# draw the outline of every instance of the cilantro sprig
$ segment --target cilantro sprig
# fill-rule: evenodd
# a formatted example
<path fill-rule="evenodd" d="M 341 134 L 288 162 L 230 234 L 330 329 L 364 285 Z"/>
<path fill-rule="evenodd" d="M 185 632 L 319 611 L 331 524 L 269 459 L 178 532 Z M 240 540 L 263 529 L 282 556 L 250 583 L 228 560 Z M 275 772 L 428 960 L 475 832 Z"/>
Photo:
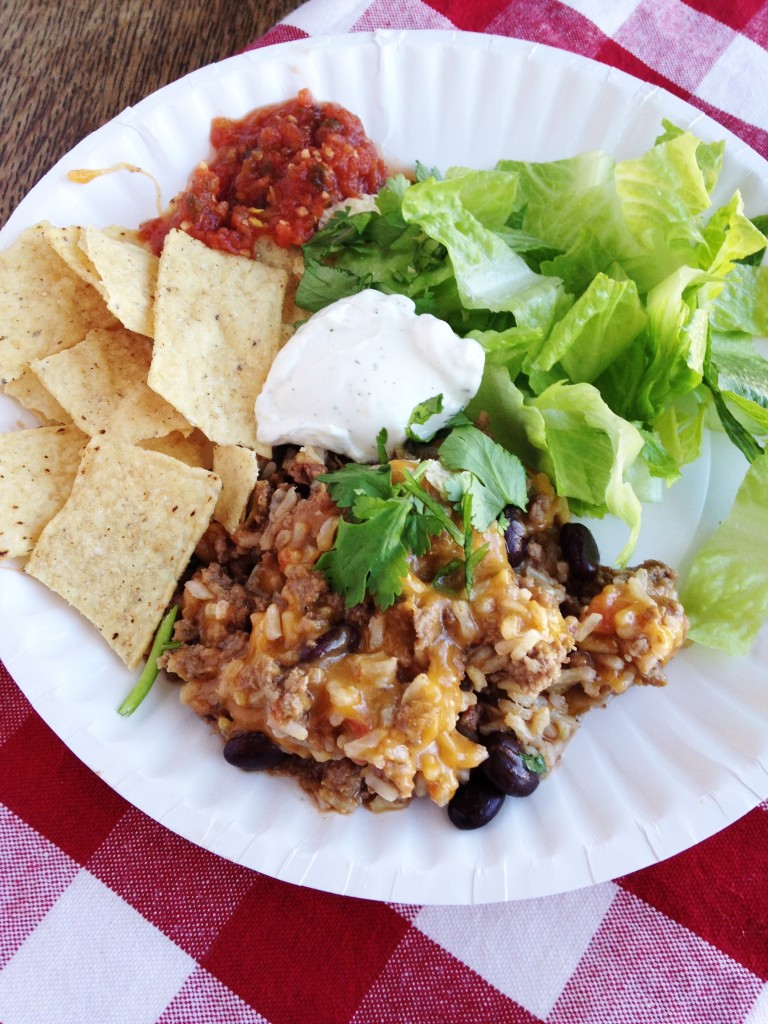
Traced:
<path fill-rule="evenodd" d="M 462 571 L 464 592 L 471 593 L 476 567 L 487 551 L 487 543 L 473 549 L 474 530 L 485 531 L 510 503 L 525 508 L 526 500 L 525 472 L 520 461 L 470 424 L 464 423 L 452 430 L 440 447 L 439 458 L 445 480 L 444 501 L 437 498 L 421 484 L 429 463 L 421 463 L 414 473 L 406 467 L 395 482 L 390 463 L 374 466 L 351 463 L 321 477 L 336 505 L 347 514 L 340 520 L 334 546 L 320 557 L 316 566 L 349 607 L 362 603 L 367 593 L 382 610 L 390 606 L 401 593 L 408 570 L 408 553 L 421 556 L 430 548 L 432 538 L 446 532 L 463 553 L 437 573 L 434 583 L 442 589 Z M 387 439 L 380 434 L 379 449 L 383 450 Z"/>
<path fill-rule="evenodd" d="M 455 427 L 440 447 L 440 460 L 447 469 L 468 472 L 468 492 L 472 498 L 472 524 L 480 532 L 484 531 L 509 503 L 524 508 L 527 500 L 525 471 L 519 459 L 474 426 L 468 424 Z"/>

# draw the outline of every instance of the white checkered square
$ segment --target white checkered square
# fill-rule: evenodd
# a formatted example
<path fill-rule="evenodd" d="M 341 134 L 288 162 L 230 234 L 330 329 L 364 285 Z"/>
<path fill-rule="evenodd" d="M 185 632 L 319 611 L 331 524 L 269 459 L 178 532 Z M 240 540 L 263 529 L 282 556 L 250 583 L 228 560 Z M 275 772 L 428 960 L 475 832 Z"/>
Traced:
<path fill-rule="evenodd" d="M 198 967 L 188 977 L 177 994 L 160 1017 L 156 1024 L 268 1024 L 265 1018 L 249 1007 L 238 997 L 204 969 Z"/>
<path fill-rule="evenodd" d="M 413 922 L 417 928 L 479 974 L 503 993 L 540 1018 L 546 1018 L 572 975 L 614 900 L 617 889 L 611 882 L 578 891 L 545 898 L 511 903 L 461 907 L 423 907 Z"/>
<path fill-rule="evenodd" d="M 768 983 L 762 989 L 743 1024 L 768 1024 Z"/>
<path fill-rule="evenodd" d="M 752 973 L 703 939 L 636 897 L 620 890 L 548 1019 L 548 1024 L 625 1024 L 658 1024 L 663 1021 L 689 1021 L 698 1024 L 735 1024 L 744 1020 L 759 994 L 762 983 Z"/>
<path fill-rule="evenodd" d="M 689 91 L 694 92 L 707 71 L 728 46 L 734 36 L 733 29 L 690 7 L 681 0 L 643 0 L 615 34 L 616 42 L 653 69 Z M 691 46 L 691 38 L 696 40 L 695 46 Z"/>
<path fill-rule="evenodd" d="M 562 0 L 566 5 L 588 19 L 609 37 L 613 37 L 617 31 L 637 8 L 641 0 Z"/>
<path fill-rule="evenodd" d="M 19 949 L 0 975 L 0 1020 L 5 1024 L 154 1024 L 194 968 L 194 961 L 145 919 L 86 870 L 82 870 Z"/>
<path fill-rule="evenodd" d="M 299 28 L 311 36 L 349 32 L 370 6 L 370 0 L 349 0 L 341 5 L 333 0 L 310 0 L 285 18 L 284 23 Z"/>
<path fill-rule="evenodd" d="M 696 95 L 716 107 L 768 131 L 768 104 L 766 100 L 766 87 L 768 83 L 768 53 L 751 40 L 743 36 L 736 36 L 696 88 Z"/>
<path fill-rule="evenodd" d="M 54 844 L 45 839 L 8 809 L 0 805 L 0 923 L 0 970 L 8 962 L 31 932 L 35 929 L 77 874 L 80 867 Z"/>
<path fill-rule="evenodd" d="M 450 20 L 426 4 L 413 0 L 406 8 L 400 0 L 374 0 L 354 27 L 355 30 L 368 31 L 381 27 L 397 29 L 401 28 L 416 29 L 451 29 L 453 26 Z"/>

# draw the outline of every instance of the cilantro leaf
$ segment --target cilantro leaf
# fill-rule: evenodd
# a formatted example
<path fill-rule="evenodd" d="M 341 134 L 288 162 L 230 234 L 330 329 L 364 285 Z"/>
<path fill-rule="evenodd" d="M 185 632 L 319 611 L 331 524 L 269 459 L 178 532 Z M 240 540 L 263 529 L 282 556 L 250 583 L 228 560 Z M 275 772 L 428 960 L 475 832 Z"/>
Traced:
<path fill-rule="evenodd" d="M 411 514 L 407 517 L 403 533 L 403 542 L 407 548 L 417 556 L 421 556 L 429 550 L 431 542 L 431 537 L 439 535 L 443 531 L 444 527 L 442 520 L 432 515 L 428 511 L 417 514 Z"/>
<path fill-rule="evenodd" d="M 424 181 L 433 178 L 436 180 L 443 180 L 444 176 L 440 170 L 434 166 L 432 167 L 427 167 L 419 161 L 417 159 L 415 167 L 415 176 L 417 181 Z"/>
<path fill-rule="evenodd" d="M 335 504 L 341 508 L 351 508 L 354 504 L 360 494 L 387 499 L 394 495 L 390 465 L 374 466 L 348 463 L 340 469 L 328 474 L 320 475 L 319 480 L 325 483 Z"/>
<path fill-rule="evenodd" d="M 469 492 L 472 496 L 472 523 L 477 530 L 483 532 L 498 517 L 506 505 L 511 504 L 524 508 L 527 503 L 526 479 L 524 467 L 518 458 L 502 447 L 474 426 L 463 425 L 454 428 L 442 444 L 439 452 L 440 460 L 448 469 L 465 470 L 472 474 L 468 486 Z"/>
<path fill-rule="evenodd" d="M 377 435 L 376 439 L 377 451 L 377 456 L 381 464 L 385 464 L 388 459 L 387 447 L 388 435 L 386 428 L 382 428 Z"/>
<path fill-rule="evenodd" d="M 408 572 L 407 551 L 401 539 L 409 509 L 408 504 L 398 499 L 384 499 L 363 495 L 358 497 L 355 507 L 356 514 L 365 516 L 365 520 L 354 524 L 340 519 L 334 547 L 323 554 L 316 564 L 317 570 L 323 573 L 334 591 L 342 595 L 348 608 L 362 602 L 367 591 L 373 596 L 379 608 L 387 609 L 402 591 L 403 581 Z"/>
<path fill-rule="evenodd" d="M 431 497 L 417 481 L 413 475 L 406 470 L 402 481 L 399 486 L 403 490 L 409 492 L 428 509 L 431 514 L 441 525 L 441 529 L 431 531 L 435 534 L 446 530 L 456 543 L 463 544 L 463 535 L 439 501 Z"/>
<path fill-rule="evenodd" d="M 413 441 L 419 442 L 429 439 L 414 430 L 414 427 L 422 426 L 434 415 L 441 413 L 443 409 L 443 395 L 440 393 L 416 405 L 412 411 L 408 422 L 406 426 L 406 436 Z"/>
<path fill-rule="evenodd" d="M 386 293 L 404 294 L 413 299 L 419 312 L 430 312 L 446 320 L 462 335 L 473 328 L 482 329 L 488 326 L 488 310 L 470 311 L 463 308 L 455 282 L 455 277 L 445 246 L 425 233 L 420 225 L 408 223 L 402 215 L 402 202 L 412 184 L 404 175 L 394 175 L 376 195 L 376 210 L 353 214 L 341 210 L 303 246 L 305 269 L 295 298 L 301 308 L 313 313 L 335 301 L 372 287 Z M 503 317 L 507 327 L 511 314 L 505 313 Z"/>
<path fill-rule="evenodd" d="M 530 754 L 522 751 L 521 756 L 523 762 L 528 770 L 540 775 L 546 773 L 546 764 L 542 755 L 538 753 Z"/>
<path fill-rule="evenodd" d="M 372 213 L 364 213 L 350 214 L 349 209 L 342 209 L 335 212 L 323 229 L 318 231 L 304 244 L 303 249 L 305 259 L 320 260 L 327 255 L 338 250 L 346 245 L 352 245 L 357 238 L 364 232 Z"/>
<path fill-rule="evenodd" d="M 454 595 L 459 593 L 461 588 L 461 584 L 458 579 L 459 570 L 463 573 L 461 578 L 465 583 L 465 563 L 463 559 L 459 558 L 455 558 L 445 565 L 441 567 L 432 579 L 432 585 L 436 590 Z"/>
<path fill-rule="evenodd" d="M 446 532 L 461 553 L 435 576 L 435 585 L 445 589 L 461 569 L 464 591 L 471 594 L 476 568 L 488 550 L 487 543 L 474 548 L 474 529 L 484 531 L 509 503 L 522 505 L 526 500 L 525 471 L 517 459 L 470 424 L 463 422 L 450 433 L 440 450 L 440 462 L 429 460 L 420 464 L 413 472 L 404 466 L 395 483 L 390 463 L 374 466 L 350 463 L 320 477 L 338 508 L 348 510 L 339 523 L 335 543 L 316 563 L 317 570 L 324 574 L 333 590 L 343 596 L 348 608 L 362 602 L 367 593 L 381 609 L 389 607 L 400 593 L 409 570 L 409 553 L 419 558 L 429 550 L 432 538 Z M 414 418 L 430 416 L 439 396 L 414 412 Z M 382 431 L 377 439 L 382 459 L 385 455 L 386 434 Z M 432 485 L 443 497 L 437 497 L 420 482 L 431 478 Z M 461 525 L 454 521 L 454 512 L 461 513 Z"/>
<path fill-rule="evenodd" d="M 473 552 L 473 540 L 472 517 L 473 500 L 471 490 L 466 490 L 461 498 L 461 509 L 464 534 L 464 577 L 466 593 L 470 594 L 474 585 L 474 577 L 476 565 L 483 558 L 489 547 L 487 543 L 480 546 L 477 550 Z"/>
<path fill-rule="evenodd" d="M 359 275 L 341 267 L 324 265 L 315 260 L 308 259 L 296 293 L 296 301 L 300 308 L 315 313 L 332 302 L 358 293 L 370 286 L 370 275 Z"/>

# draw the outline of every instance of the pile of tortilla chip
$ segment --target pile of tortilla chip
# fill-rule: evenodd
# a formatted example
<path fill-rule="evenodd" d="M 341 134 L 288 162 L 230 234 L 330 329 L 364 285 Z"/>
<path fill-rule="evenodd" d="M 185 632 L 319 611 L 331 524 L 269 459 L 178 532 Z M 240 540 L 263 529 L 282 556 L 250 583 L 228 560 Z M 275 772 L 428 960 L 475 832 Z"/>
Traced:
<path fill-rule="evenodd" d="M 180 231 L 170 232 L 159 259 L 142 244 L 136 233 L 122 228 L 58 227 L 42 222 L 26 230 L 0 257 L 0 382 L 5 393 L 38 418 L 41 426 L 0 434 L 0 559 L 25 558 L 24 570 L 57 593 L 92 622 L 129 669 L 139 664 L 200 538 L 214 517 L 232 533 L 242 521 L 258 474 L 254 403 L 287 330 L 285 318 L 291 315 L 292 270 L 283 253 L 251 259 L 214 251 Z"/>

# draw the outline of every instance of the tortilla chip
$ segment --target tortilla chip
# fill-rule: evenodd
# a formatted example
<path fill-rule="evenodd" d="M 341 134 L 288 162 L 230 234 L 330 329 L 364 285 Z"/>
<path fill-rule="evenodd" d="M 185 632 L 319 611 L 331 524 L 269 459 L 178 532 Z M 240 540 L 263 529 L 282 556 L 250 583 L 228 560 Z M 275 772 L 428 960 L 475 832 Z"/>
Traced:
<path fill-rule="evenodd" d="M 96 289 L 105 297 L 101 289 L 101 283 L 98 273 L 81 245 L 83 229 L 78 226 L 57 227 L 47 223 L 43 226 L 45 238 L 58 254 L 79 277 Z"/>
<path fill-rule="evenodd" d="M 155 343 L 148 383 L 217 444 L 252 447 L 256 444 L 254 405 L 280 343 L 281 310 L 288 278 L 287 272 L 247 258 L 214 251 L 177 229 L 167 235 L 160 263 L 155 309 Z"/>
<path fill-rule="evenodd" d="M 121 328 L 90 331 L 83 341 L 69 349 L 33 363 L 32 369 L 42 383 L 68 413 L 76 425 L 91 436 L 101 434 L 132 441 L 166 435 L 175 429 L 188 434 L 192 428 L 182 415 L 148 386 L 147 377 L 151 361 L 151 342 L 143 336 Z"/>
<path fill-rule="evenodd" d="M 88 260 L 95 268 L 101 284 L 100 290 L 106 301 L 108 308 L 127 329 L 152 338 L 154 320 L 153 307 L 159 260 L 155 254 L 142 246 L 135 244 L 127 233 L 122 237 L 113 237 L 113 233 L 89 226 L 84 229 L 80 243 Z"/>
<path fill-rule="evenodd" d="M 285 248 L 278 246 L 272 237 L 264 235 L 255 240 L 253 249 L 255 258 L 269 266 L 283 269 L 288 273 L 289 278 L 283 302 L 281 333 L 281 347 L 295 332 L 297 323 L 307 319 L 310 315 L 307 311 L 296 305 L 295 297 L 298 286 L 304 271 L 304 259 L 300 248 L 296 247 Z"/>
<path fill-rule="evenodd" d="M 84 434 L 72 427 L 58 426 L 14 431 L 0 435 L 0 558 L 25 556 L 29 554 L 42 529 L 63 505 L 69 494 L 80 463 L 81 453 L 88 440 Z"/>
<path fill-rule="evenodd" d="M 213 516 L 231 534 L 239 527 L 244 518 L 250 497 L 258 477 L 258 466 L 255 452 L 250 449 L 237 446 L 215 446 L 213 454 L 213 471 L 222 479 L 222 489 Z"/>
<path fill-rule="evenodd" d="M 0 258 L 0 382 L 4 383 L 17 378 L 32 361 L 66 349 L 81 341 L 90 328 L 114 326 L 116 322 L 98 292 L 79 277 L 52 248 L 45 236 L 46 224 L 40 223 L 26 230 Z"/>
<path fill-rule="evenodd" d="M 48 390 L 36 374 L 30 369 L 26 369 L 19 377 L 4 386 L 4 393 L 17 401 L 22 407 L 35 414 L 45 425 L 64 424 L 72 424 L 72 418 Z"/>
<path fill-rule="evenodd" d="M 61 596 L 93 623 L 130 670 L 136 667 L 142 659 L 197 543 L 209 523 L 221 486 L 219 478 L 207 471 L 188 466 L 170 457 L 118 441 L 94 438 L 86 449 L 70 495 L 57 515 L 43 529 L 25 570 Z"/>
<path fill-rule="evenodd" d="M 168 455 L 189 465 L 211 470 L 213 466 L 213 453 L 214 447 L 201 431 L 195 429 L 187 436 L 176 430 L 163 437 L 145 439 L 139 442 L 141 447 Z"/>

